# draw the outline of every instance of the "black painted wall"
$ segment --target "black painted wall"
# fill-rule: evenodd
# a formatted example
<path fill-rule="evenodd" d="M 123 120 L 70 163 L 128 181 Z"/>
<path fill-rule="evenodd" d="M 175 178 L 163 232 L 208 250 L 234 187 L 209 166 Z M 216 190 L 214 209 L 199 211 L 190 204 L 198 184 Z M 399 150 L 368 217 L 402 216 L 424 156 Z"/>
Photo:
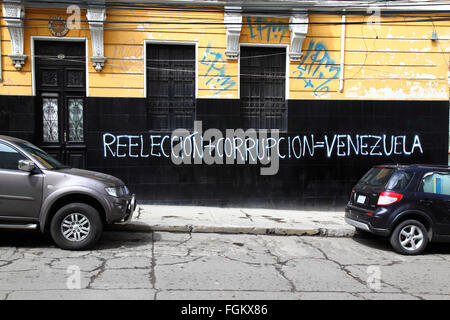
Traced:
<path fill-rule="evenodd" d="M 110 173 L 124 180 L 139 199 L 152 203 L 203 204 L 228 206 L 239 205 L 265 207 L 320 209 L 341 208 L 346 202 L 353 185 L 372 165 L 384 163 L 426 163 L 447 164 L 448 114 L 448 102 L 418 101 L 363 101 L 291 100 L 288 104 L 288 132 L 284 134 L 290 136 L 316 134 L 393 134 L 420 135 L 424 154 L 416 153 L 412 156 L 397 156 L 390 159 L 383 157 L 333 157 L 317 156 L 313 158 L 281 159 L 279 173 L 273 176 L 260 176 L 260 165 L 174 165 L 168 158 L 103 158 L 102 134 L 106 132 L 114 134 L 152 134 L 147 130 L 146 99 L 130 98 L 87 98 L 86 119 L 87 165 L 88 169 Z M 0 134 L 8 134 L 36 141 L 35 132 L 36 121 L 32 98 L 0 96 Z M 203 120 L 203 131 L 209 128 L 218 128 L 225 133 L 225 129 L 241 128 L 239 100 L 198 99 L 196 120 Z"/>
<path fill-rule="evenodd" d="M 102 134 L 106 132 L 117 134 L 150 134 L 146 129 L 146 107 L 144 99 L 116 99 L 90 98 L 87 118 L 89 137 L 88 163 L 91 169 L 105 171 L 121 177 L 139 197 L 153 203 L 182 203 L 224 205 L 244 205 L 268 207 L 339 208 L 345 204 L 353 185 L 372 165 L 396 161 L 402 163 L 432 163 L 447 164 L 448 102 L 408 101 L 328 101 L 324 100 L 288 101 L 288 131 L 285 135 L 352 133 L 363 134 L 419 134 L 425 154 L 406 157 L 402 156 L 389 159 L 378 157 L 329 158 L 318 156 L 311 158 L 281 160 L 279 173 L 274 176 L 260 176 L 260 165 L 173 165 L 168 158 L 153 158 L 139 159 L 121 158 L 107 159 L 103 158 Z M 209 128 L 217 128 L 224 132 L 226 128 L 241 128 L 239 100 L 198 99 L 197 104 L 197 120 L 203 121 L 203 131 Z"/>
<path fill-rule="evenodd" d="M 0 96 L 0 135 L 8 135 L 32 141 L 35 141 L 35 134 L 36 122 L 34 101 L 34 97 L 28 96 Z"/>

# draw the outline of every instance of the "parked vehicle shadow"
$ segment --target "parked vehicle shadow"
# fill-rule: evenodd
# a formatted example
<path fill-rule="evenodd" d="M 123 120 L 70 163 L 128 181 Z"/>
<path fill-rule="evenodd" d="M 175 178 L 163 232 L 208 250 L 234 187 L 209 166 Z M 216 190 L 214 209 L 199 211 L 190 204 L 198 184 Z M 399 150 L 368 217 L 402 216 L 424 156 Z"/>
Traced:
<path fill-rule="evenodd" d="M 29 248 L 45 248 L 56 247 L 50 235 L 48 234 L 43 234 L 38 231 L 6 230 L 0 230 L 0 248 L 8 247 Z"/>
<path fill-rule="evenodd" d="M 395 252 L 390 244 L 390 243 L 388 238 L 381 237 L 370 233 L 357 233 L 352 239 L 359 244 L 375 249 L 384 251 L 388 251 Z M 450 255 L 450 243 L 440 243 L 430 242 L 424 252 L 420 255 L 428 255 L 439 254 Z"/>
<path fill-rule="evenodd" d="M 426 249 L 424 253 L 425 255 L 430 254 L 445 254 L 450 256 L 450 243 L 430 243 Z"/>
<path fill-rule="evenodd" d="M 374 235 L 370 234 L 359 234 L 355 236 L 352 239 L 360 245 L 369 247 L 375 249 L 385 251 L 391 251 L 393 250 L 388 240 L 388 239 Z"/>
<path fill-rule="evenodd" d="M 110 231 L 105 231 L 99 241 L 91 250 L 96 251 L 116 249 L 122 249 L 144 246 L 151 244 L 154 240 L 151 232 L 144 233 L 140 232 Z M 36 248 L 57 248 L 51 237 L 48 233 L 43 234 L 37 231 L 20 231 L 0 230 L 0 249 L 10 247 L 29 249 Z"/>
<path fill-rule="evenodd" d="M 126 249 L 139 247 L 150 246 L 155 240 L 152 232 L 140 232 L 118 231 L 104 231 L 99 241 L 99 242 L 91 249 L 95 251 L 121 249 Z"/>

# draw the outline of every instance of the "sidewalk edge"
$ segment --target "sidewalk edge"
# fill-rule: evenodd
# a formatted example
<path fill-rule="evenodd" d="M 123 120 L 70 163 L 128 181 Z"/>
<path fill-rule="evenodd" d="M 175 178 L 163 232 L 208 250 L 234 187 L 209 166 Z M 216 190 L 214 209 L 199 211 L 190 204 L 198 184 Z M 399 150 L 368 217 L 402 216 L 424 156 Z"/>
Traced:
<path fill-rule="evenodd" d="M 140 232 L 175 232 L 198 233 L 212 233 L 235 234 L 267 235 L 294 236 L 311 236 L 334 237 L 353 237 L 354 233 L 354 229 L 350 228 L 335 229 L 329 228 L 315 228 L 309 229 L 287 228 L 274 228 L 252 227 L 241 227 L 227 226 L 229 227 L 217 226 L 181 225 L 173 225 L 169 226 L 165 225 L 151 225 L 140 222 L 131 222 L 131 224 L 119 226 L 117 225 L 112 228 L 115 230 L 121 229 L 120 230 Z"/>

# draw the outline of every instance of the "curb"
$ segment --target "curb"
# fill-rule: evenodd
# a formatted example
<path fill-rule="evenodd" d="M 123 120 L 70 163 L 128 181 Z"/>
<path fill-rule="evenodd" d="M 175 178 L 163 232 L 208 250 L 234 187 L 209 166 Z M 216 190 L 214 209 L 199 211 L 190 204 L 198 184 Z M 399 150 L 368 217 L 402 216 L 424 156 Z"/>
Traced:
<path fill-rule="evenodd" d="M 139 232 L 153 232 L 157 231 L 162 232 L 173 232 L 196 233 L 210 233 L 233 234 L 267 235 L 292 236 L 311 236 L 334 237 L 353 237 L 355 233 L 353 228 L 332 229 L 324 228 L 303 229 L 289 228 L 275 228 L 253 227 L 238 227 L 230 226 L 226 227 L 220 226 L 213 226 L 183 225 L 151 225 L 134 221 L 127 225 L 118 225 L 112 226 L 112 230 L 121 230 Z"/>

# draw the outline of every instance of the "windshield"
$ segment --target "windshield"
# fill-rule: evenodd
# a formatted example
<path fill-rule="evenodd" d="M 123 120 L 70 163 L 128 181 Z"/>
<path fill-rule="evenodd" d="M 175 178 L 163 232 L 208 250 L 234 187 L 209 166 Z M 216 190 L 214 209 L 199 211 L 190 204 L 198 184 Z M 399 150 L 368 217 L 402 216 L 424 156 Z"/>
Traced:
<path fill-rule="evenodd" d="M 383 186 L 387 183 L 391 176 L 394 170 L 390 168 L 376 167 L 377 168 L 373 168 L 366 173 L 360 181 L 360 183 L 372 186 Z"/>
<path fill-rule="evenodd" d="M 47 169 L 55 169 L 64 168 L 67 166 L 65 166 L 48 154 L 44 151 L 40 149 L 32 144 L 27 142 L 23 143 L 17 143 L 17 145 L 23 149 L 37 160 Z"/>

